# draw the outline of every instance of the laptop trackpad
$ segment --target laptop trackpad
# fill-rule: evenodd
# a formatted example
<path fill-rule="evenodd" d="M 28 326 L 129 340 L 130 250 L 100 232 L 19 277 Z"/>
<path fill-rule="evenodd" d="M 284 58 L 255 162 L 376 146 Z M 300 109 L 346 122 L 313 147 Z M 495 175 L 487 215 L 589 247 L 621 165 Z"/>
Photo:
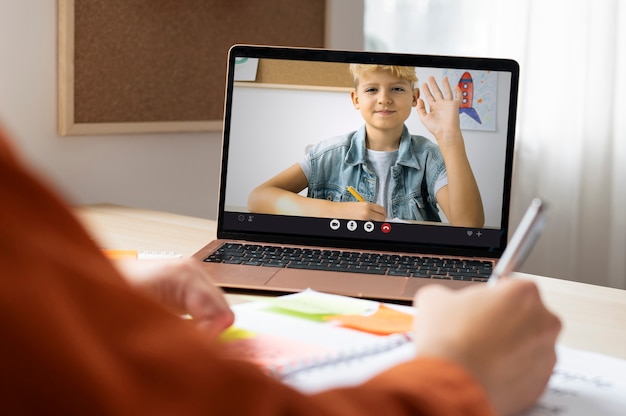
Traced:
<path fill-rule="evenodd" d="M 402 299 L 408 279 L 403 277 L 372 275 L 355 273 L 335 272 L 295 269 L 281 269 L 265 284 L 270 287 L 289 291 L 299 291 L 309 288 L 318 291 L 357 297 Z"/>

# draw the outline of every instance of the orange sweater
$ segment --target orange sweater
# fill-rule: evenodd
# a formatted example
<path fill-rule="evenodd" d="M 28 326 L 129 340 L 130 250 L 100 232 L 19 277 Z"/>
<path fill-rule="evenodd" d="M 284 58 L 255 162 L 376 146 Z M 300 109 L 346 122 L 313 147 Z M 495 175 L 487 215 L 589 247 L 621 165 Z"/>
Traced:
<path fill-rule="evenodd" d="M 23 167 L 0 132 L 0 364 L 0 414 L 22 414 L 209 415 L 380 415 L 489 415 L 492 410 L 481 387 L 460 367 L 440 359 L 420 358 L 394 368 L 358 387 L 333 390 L 314 395 L 306 396 L 266 376 L 253 365 L 221 357 L 219 349 L 189 323 L 182 321 L 129 286 L 97 248 L 60 199 Z"/>

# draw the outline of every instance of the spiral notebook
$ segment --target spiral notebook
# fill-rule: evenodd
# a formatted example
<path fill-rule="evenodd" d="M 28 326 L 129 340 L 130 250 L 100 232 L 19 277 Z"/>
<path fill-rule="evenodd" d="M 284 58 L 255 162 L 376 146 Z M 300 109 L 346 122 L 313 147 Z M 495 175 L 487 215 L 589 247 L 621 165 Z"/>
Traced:
<path fill-rule="evenodd" d="M 305 393 L 312 393 L 332 388 L 357 385 L 391 367 L 414 357 L 417 349 L 410 338 L 414 308 L 323 293 L 308 289 L 299 293 L 232 306 L 236 316 L 235 325 L 223 334 L 224 349 L 235 357 L 254 362 L 272 376 Z M 523 416 L 582 416 L 591 414 L 622 415 L 626 404 L 626 360 L 557 345 L 558 361 L 546 390 L 532 408 L 525 412 Z"/>
<path fill-rule="evenodd" d="M 233 356 L 251 361 L 263 368 L 267 373 L 302 391 L 313 392 L 333 387 L 355 385 L 400 362 L 411 359 L 414 355 L 414 348 L 410 335 L 412 323 L 412 307 L 392 305 L 306 290 L 300 293 L 232 306 L 236 317 L 235 324 L 222 336 L 227 352 Z"/>

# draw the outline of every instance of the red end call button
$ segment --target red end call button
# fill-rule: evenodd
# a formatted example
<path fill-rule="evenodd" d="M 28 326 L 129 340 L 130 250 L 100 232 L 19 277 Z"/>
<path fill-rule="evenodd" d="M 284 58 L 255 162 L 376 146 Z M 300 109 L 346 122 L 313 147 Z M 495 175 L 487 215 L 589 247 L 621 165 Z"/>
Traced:
<path fill-rule="evenodd" d="M 381 231 L 384 233 L 389 233 L 391 230 L 391 225 L 388 223 L 383 223 L 381 226 Z"/>

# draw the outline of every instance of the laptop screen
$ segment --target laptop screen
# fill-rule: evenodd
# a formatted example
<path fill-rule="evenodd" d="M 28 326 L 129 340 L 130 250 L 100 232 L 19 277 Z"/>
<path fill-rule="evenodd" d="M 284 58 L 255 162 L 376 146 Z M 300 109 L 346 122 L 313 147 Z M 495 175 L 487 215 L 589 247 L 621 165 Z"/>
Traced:
<path fill-rule="evenodd" d="M 498 257 L 506 247 L 519 68 L 513 60 L 343 51 L 237 45 L 230 50 L 227 80 L 218 222 L 218 238 L 416 252 L 431 252 Z M 454 95 L 461 94 L 458 116 L 463 145 L 450 156 L 443 151 L 431 130 L 439 128 L 441 122 L 429 123 L 418 115 L 420 105 L 415 103 L 415 98 L 423 99 L 425 114 L 437 116 L 446 108 L 432 108 L 428 95 L 432 93 L 435 101 L 446 98 L 446 78 Z M 451 166 L 452 161 L 463 166 L 465 178 L 473 175 L 482 211 L 482 222 L 457 224 L 447 217 L 471 208 L 466 199 L 459 199 L 459 184 L 457 166 Z M 373 144 L 376 135 L 387 128 L 370 119 L 365 94 L 383 92 L 384 97 L 371 105 L 385 117 L 400 115 L 404 121 L 390 126 L 398 135 L 395 148 L 378 151 Z M 383 74 L 383 80 L 398 79 L 405 83 L 378 85 L 355 92 L 355 72 L 351 72 L 350 64 L 357 64 L 357 80 L 370 80 L 372 74 Z M 413 87 L 419 91 L 407 108 L 401 108 L 393 94 L 412 93 Z M 436 84 L 424 89 L 422 84 L 433 79 Z M 365 207 L 377 211 L 375 215 L 364 214 Z M 370 205 L 358 204 L 361 198 Z"/>

